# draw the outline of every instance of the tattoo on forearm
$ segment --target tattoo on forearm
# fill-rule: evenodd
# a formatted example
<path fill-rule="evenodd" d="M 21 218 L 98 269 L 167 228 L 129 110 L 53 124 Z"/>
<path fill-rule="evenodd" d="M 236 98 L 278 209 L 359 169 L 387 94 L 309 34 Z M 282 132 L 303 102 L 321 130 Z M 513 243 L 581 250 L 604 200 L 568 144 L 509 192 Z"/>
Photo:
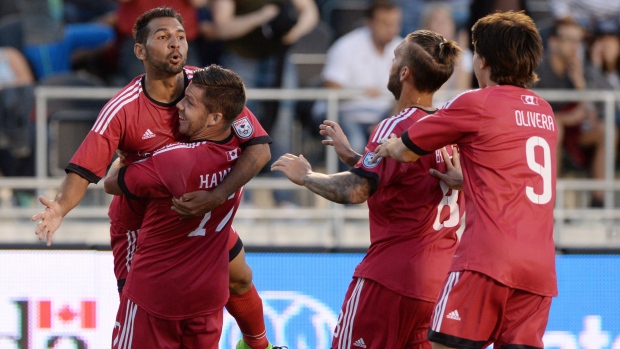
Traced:
<path fill-rule="evenodd" d="M 344 172 L 331 175 L 313 174 L 306 182 L 305 186 L 313 192 L 331 201 L 342 204 L 353 203 L 360 203 L 366 201 L 370 195 L 371 187 L 369 179 L 350 172 Z"/>

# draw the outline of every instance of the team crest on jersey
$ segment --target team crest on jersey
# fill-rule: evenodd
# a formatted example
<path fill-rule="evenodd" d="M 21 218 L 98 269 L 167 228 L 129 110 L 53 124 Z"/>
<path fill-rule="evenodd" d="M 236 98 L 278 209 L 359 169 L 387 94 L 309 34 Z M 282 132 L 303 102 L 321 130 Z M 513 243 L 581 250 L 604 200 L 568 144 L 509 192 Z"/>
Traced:
<path fill-rule="evenodd" d="M 374 158 L 375 154 L 375 152 L 367 152 L 364 156 L 362 163 L 363 166 L 367 168 L 373 168 L 377 166 L 381 160 L 381 158 L 380 158 L 376 161 L 378 162 L 372 163 L 372 159 Z"/>
<path fill-rule="evenodd" d="M 529 95 L 521 95 L 522 102 L 525 104 L 530 105 L 539 105 L 537 97 Z"/>
<path fill-rule="evenodd" d="M 251 137 L 254 131 L 254 129 L 252 125 L 247 117 L 242 118 L 233 122 L 233 127 L 238 136 L 243 139 Z"/>

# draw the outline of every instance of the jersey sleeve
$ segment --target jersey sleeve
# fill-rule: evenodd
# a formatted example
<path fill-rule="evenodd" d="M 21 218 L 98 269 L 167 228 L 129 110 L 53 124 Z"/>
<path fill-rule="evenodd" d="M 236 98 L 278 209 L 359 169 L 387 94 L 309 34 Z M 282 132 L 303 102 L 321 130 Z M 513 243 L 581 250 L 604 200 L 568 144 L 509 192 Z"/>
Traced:
<path fill-rule="evenodd" d="M 114 155 L 124 131 L 125 113 L 124 109 L 119 110 L 114 117 L 110 117 L 107 111 L 108 105 L 102 109 L 92 128 L 70 161 L 69 165 L 65 169 L 66 173 L 73 172 L 81 176 L 92 183 L 97 183 L 105 175 L 107 168 L 111 161 Z"/>
<path fill-rule="evenodd" d="M 378 125 L 372 133 L 366 146 L 362 157 L 351 171 L 356 174 L 363 177 L 373 179 L 371 182 L 373 193 L 377 189 L 393 181 L 393 179 L 400 175 L 402 165 L 391 158 L 381 158 L 378 162 L 374 163 L 371 162 L 375 155 L 375 151 L 383 137 L 379 136 L 383 129 L 382 125 L 387 122 L 385 120 Z"/>
<path fill-rule="evenodd" d="M 118 183 L 121 189 L 126 196 L 132 199 L 157 198 L 167 197 L 171 195 L 164 184 L 157 167 L 156 162 L 151 157 L 147 159 L 131 164 L 120 169 L 118 179 Z"/>
<path fill-rule="evenodd" d="M 273 142 L 258 120 L 252 112 L 245 106 L 241 113 L 233 122 L 232 126 L 234 135 L 238 140 L 242 149 L 257 144 L 269 144 Z"/>
<path fill-rule="evenodd" d="M 482 118 L 481 107 L 486 101 L 480 100 L 477 94 L 468 91 L 458 96 L 451 101 L 442 109 L 419 120 L 408 128 L 401 136 L 402 141 L 407 147 L 418 155 L 422 156 L 432 153 L 436 150 L 450 144 L 458 144 L 469 143 L 475 136 L 479 129 Z"/>

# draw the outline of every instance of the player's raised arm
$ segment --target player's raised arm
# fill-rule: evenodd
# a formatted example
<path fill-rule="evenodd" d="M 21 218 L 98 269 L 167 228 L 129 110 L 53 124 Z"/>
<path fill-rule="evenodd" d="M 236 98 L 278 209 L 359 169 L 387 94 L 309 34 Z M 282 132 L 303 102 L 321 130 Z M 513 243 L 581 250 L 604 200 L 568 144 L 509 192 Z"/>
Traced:
<path fill-rule="evenodd" d="M 322 140 L 322 145 L 333 146 L 340 160 L 345 164 L 353 168 L 362 156 L 353 150 L 346 136 L 338 123 L 330 120 L 326 120 L 319 126 L 321 135 L 330 138 L 328 139 Z"/>
<path fill-rule="evenodd" d="M 286 153 L 270 166 L 272 171 L 281 172 L 285 174 L 287 178 L 297 185 L 304 186 L 316 194 L 336 203 L 347 204 L 355 204 L 364 202 L 369 198 L 373 191 L 370 179 L 363 177 L 351 172 L 344 172 L 328 175 L 313 172 L 310 164 L 302 155 L 298 156 Z"/>

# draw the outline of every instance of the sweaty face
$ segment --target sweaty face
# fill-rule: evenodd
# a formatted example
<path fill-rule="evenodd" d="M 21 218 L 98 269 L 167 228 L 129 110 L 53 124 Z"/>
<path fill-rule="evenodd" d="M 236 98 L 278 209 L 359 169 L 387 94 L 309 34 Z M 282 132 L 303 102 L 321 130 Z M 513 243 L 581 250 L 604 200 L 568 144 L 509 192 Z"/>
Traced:
<path fill-rule="evenodd" d="M 177 105 L 179 112 L 179 132 L 184 135 L 191 138 L 204 130 L 207 120 L 208 111 L 202 101 L 204 90 L 192 83 L 190 83 L 185 92 L 185 96 Z"/>
<path fill-rule="evenodd" d="M 183 27 L 175 18 L 167 17 L 152 19 L 148 25 L 149 29 L 149 36 L 145 45 L 146 59 L 148 64 L 155 69 L 163 73 L 173 74 L 177 74 L 181 72 L 186 62 L 188 49 L 188 44 L 185 35 L 185 31 Z"/>

